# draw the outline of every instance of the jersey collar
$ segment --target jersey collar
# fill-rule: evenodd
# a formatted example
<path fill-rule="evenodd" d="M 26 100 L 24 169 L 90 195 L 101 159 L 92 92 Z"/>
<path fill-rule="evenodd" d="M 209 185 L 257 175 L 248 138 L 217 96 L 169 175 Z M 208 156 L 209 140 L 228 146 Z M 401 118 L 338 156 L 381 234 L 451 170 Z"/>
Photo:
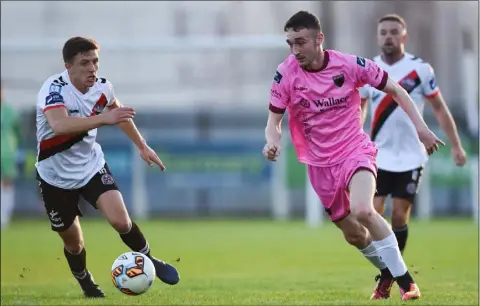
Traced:
<path fill-rule="evenodd" d="M 63 73 L 63 77 L 64 77 L 66 84 L 67 82 L 69 87 L 70 86 L 77 94 L 81 96 L 85 96 L 85 95 L 89 94 L 90 90 L 90 88 L 88 88 L 87 92 L 85 94 L 79 91 L 71 82 L 71 80 L 68 73 L 68 70 L 65 70 Z"/>

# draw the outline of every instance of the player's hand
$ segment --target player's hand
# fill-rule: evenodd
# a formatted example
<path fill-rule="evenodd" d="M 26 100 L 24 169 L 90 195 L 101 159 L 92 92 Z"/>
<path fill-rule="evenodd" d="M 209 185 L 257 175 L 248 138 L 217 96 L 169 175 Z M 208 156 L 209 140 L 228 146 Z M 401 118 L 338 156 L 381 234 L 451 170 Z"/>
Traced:
<path fill-rule="evenodd" d="M 265 157 L 267 157 L 268 160 L 272 161 L 276 161 L 276 159 L 280 154 L 280 146 L 276 144 L 271 144 L 267 143 L 264 147 L 262 152 Z"/>
<path fill-rule="evenodd" d="M 155 164 L 163 171 L 167 170 L 165 166 L 158 156 L 155 151 L 145 144 L 145 146 L 139 150 L 140 155 L 145 162 L 151 167 Z"/>
<path fill-rule="evenodd" d="M 452 158 L 457 166 L 463 166 L 466 162 L 467 158 L 466 157 L 466 153 L 464 149 L 460 146 L 459 147 L 455 147 L 451 149 Z"/>
<path fill-rule="evenodd" d="M 133 108 L 127 107 L 119 107 L 111 110 L 103 114 L 102 115 L 104 120 L 104 124 L 110 125 L 114 125 L 123 122 L 128 121 L 128 120 L 133 118 L 135 114 L 135 110 Z"/>
<path fill-rule="evenodd" d="M 433 153 L 439 149 L 439 145 L 445 146 L 444 145 L 446 144 L 441 140 L 431 131 L 427 128 L 418 131 L 418 135 L 420 140 L 424 145 L 428 155 L 432 155 Z"/>

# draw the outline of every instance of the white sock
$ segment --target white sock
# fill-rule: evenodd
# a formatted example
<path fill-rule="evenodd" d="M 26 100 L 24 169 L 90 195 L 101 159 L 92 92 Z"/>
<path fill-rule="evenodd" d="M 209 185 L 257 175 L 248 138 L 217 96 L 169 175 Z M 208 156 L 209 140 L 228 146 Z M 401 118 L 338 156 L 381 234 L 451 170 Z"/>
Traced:
<path fill-rule="evenodd" d="M 394 277 L 402 276 L 408 271 L 398 247 L 398 243 L 395 236 L 392 231 L 385 239 L 378 241 L 374 242 L 377 252 L 377 253 L 386 265 Z"/>
<path fill-rule="evenodd" d="M 9 223 L 13 212 L 14 204 L 14 189 L 12 186 L 8 186 L 2 185 L 1 192 L 1 224 L 2 228 L 6 227 Z"/>
<path fill-rule="evenodd" d="M 368 260 L 378 269 L 381 270 L 386 268 L 387 267 L 385 263 L 379 256 L 377 252 L 376 246 L 373 241 L 365 248 L 360 250 L 360 251 L 366 258 Z"/>

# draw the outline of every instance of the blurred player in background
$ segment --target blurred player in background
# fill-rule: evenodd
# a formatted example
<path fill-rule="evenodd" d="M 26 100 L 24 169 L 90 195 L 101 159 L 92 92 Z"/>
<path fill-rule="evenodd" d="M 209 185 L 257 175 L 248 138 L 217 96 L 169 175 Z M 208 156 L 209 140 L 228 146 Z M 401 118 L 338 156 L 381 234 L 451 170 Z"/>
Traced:
<path fill-rule="evenodd" d="M 14 182 L 17 175 L 17 158 L 18 148 L 21 137 L 21 127 L 19 114 L 11 104 L 5 102 L 3 94 L 3 81 L 0 85 L 1 124 L 1 227 L 4 228 L 8 226 L 13 212 L 15 202 L 14 193 Z"/>
<path fill-rule="evenodd" d="M 420 298 L 420 291 L 407 269 L 390 226 L 373 208 L 373 198 L 375 190 L 376 164 L 377 149 L 374 144 L 362 130 L 361 121 L 361 101 L 358 88 L 366 84 L 393 95 L 407 114 L 415 127 L 418 136 L 430 154 L 439 149 L 438 145 L 442 143 L 428 128 L 407 92 L 372 61 L 357 56 L 344 54 L 333 50 L 323 50 L 322 45 L 324 38 L 318 18 L 309 12 L 301 11 L 291 17 L 286 23 L 284 29 L 292 54 L 278 67 L 272 84 L 268 119 L 266 129 L 266 144 L 262 153 L 270 160 L 275 160 L 280 155 L 281 123 L 284 112 L 288 109 L 291 136 L 299 161 L 306 164 L 310 181 L 330 218 L 342 231 L 347 242 L 357 247 L 362 254 L 379 270 L 383 278 L 396 279 L 402 291 L 402 301 Z M 380 282 L 373 294 L 371 299 L 388 298 L 379 293 Z"/>
<path fill-rule="evenodd" d="M 371 101 L 373 117 L 371 128 L 371 138 L 375 143 L 378 149 L 377 164 L 378 162 L 377 189 L 374 199 L 374 206 L 380 214 L 384 213 L 386 196 L 391 195 L 393 200 L 391 221 L 393 229 L 398 241 L 400 250 L 403 254 L 406 245 L 408 234 L 408 223 L 412 205 L 416 196 L 422 175 L 423 167 L 428 158 L 427 152 L 418 138 L 415 127 L 405 112 L 401 109 L 392 95 L 376 89 L 366 84 L 360 90 L 362 99 L 363 121 L 366 117 L 367 101 Z M 372 60 L 408 92 L 422 115 L 425 101 L 430 102 L 438 122 L 446 134 L 451 145 L 451 154 L 456 165 L 463 166 L 466 161 L 466 155 L 461 143 L 454 120 L 442 96 L 435 80 L 434 72 L 430 64 L 411 54 L 405 52 L 405 44 L 407 40 L 407 31 L 406 24 L 403 18 L 397 15 L 391 14 L 382 17 L 378 23 L 377 40 L 382 53 Z M 388 289 L 384 294 L 391 294 Z"/>
<path fill-rule="evenodd" d="M 94 40 L 81 37 L 73 37 L 66 42 L 63 49 L 63 57 L 66 70 L 47 79 L 39 91 L 37 102 L 37 130 L 38 152 L 36 167 L 38 183 L 52 230 L 58 232 L 64 243 L 64 253 L 72 273 L 79 283 L 86 297 L 105 297 L 86 267 L 86 254 L 81 226 L 78 217 L 82 215 L 78 205 L 80 195 L 95 208 L 99 210 L 118 233 L 123 242 L 133 251 L 145 254 L 153 261 L 157 276 L 165 283 L 173 285 L 179 282 L 179 274 L 173 266 L 151 256 L 149 245 L 140 229 L 130 218 L 120 193 L 104 157 L 101 147 L 96 141 L 97 128 L 106 125 L 117 125 L 137 146 L 141 157 L 151 166 L 156 163 L 162 171 L 166 169 L 155 152 L 148 146 L 133 122 L 134 109 L 122 106 L 115 96 L 112 84 L 104 78 L 96 77 L 99 64 L 98 52 L 99 46 Z"/>

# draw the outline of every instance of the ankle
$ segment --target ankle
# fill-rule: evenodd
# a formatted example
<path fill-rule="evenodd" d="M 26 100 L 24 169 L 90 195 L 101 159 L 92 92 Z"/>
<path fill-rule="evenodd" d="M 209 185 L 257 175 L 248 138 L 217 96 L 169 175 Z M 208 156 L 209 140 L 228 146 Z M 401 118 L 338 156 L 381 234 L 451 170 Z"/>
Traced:
<path fill-rule="evenodd" d="M 406 292 L 410 291 L 410 285 L 414 283 L 414 281 L 409 272 L 407 271 L 405 274 L 396 278 L 397 283 L 401 289 L 405 291 Z"/>
<path fill-rule="evenodd" d="M 380 270 L 381 274 L 381 277 L 387 279 L 392 279 L 394 278 L 389 269 L 387 268 L 385 268 Z"/>

